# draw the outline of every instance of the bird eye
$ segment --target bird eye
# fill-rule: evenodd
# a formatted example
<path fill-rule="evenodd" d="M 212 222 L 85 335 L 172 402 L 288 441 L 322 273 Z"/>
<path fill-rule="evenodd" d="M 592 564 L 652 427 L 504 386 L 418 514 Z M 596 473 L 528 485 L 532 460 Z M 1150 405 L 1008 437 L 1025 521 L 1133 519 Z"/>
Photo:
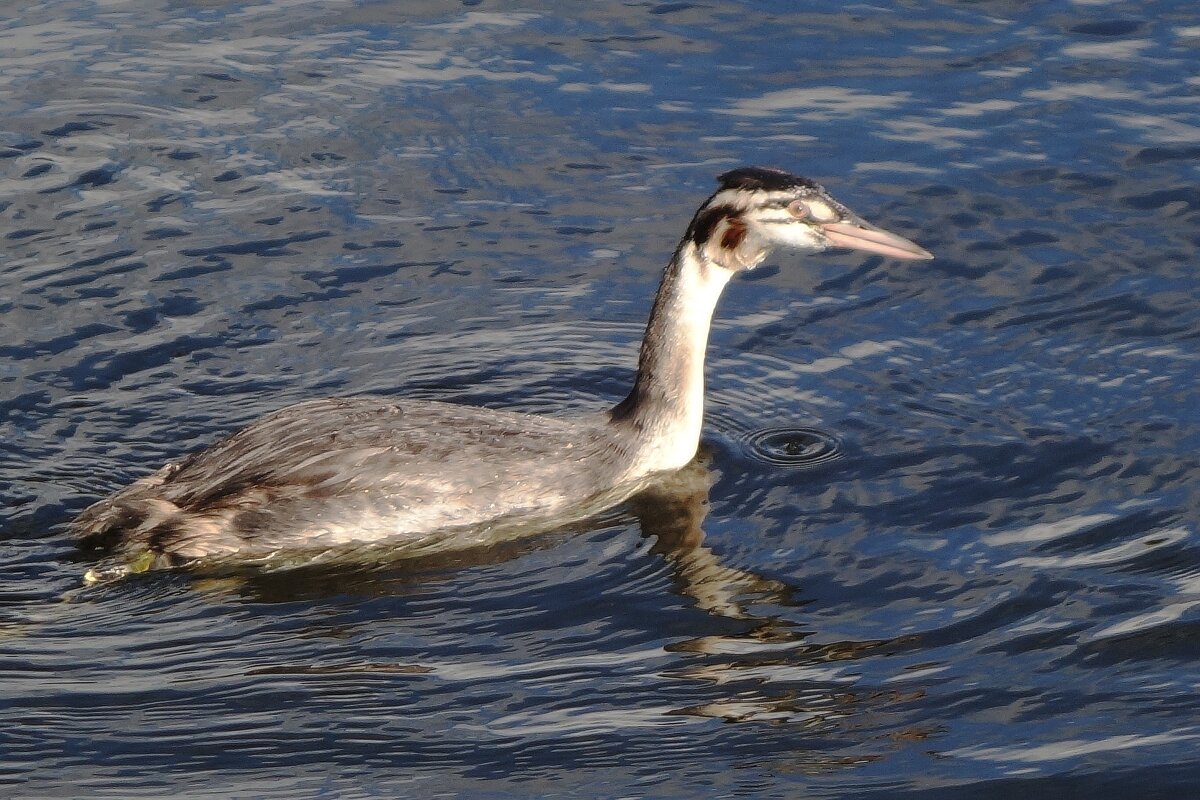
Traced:
<path fill-rule="evenodd" d="M 787 209 L 791 216 L 796 219 L 803 219 L 809 215 L 810 211 L 806 204 L 801 200 L 794 200 L 788 204 Z"/>

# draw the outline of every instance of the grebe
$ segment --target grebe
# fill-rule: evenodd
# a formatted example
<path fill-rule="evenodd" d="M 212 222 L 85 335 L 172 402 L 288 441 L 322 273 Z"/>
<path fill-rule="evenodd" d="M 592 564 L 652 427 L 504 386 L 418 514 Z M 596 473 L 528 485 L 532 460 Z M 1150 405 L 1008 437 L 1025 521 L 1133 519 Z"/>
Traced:
<path fill-rule="evenodd" d="M 838 246 L 901 259 L 929 259 L 933 256 L 913 242 L 866 223 L 815 182 L 774 169 L 744 167 L 721 174 L 717 191 L 700 206 L 667 266 L 647 324 L 634 385 L 627 397 L 606 413 L 572 418 L 555 418 L 430 401 L 369 398 L 330 398 L 301 403 L 268 415 L 205 450 L 169 464 L 86 509 L 71 525 L 73 534 L 88 545 L 117 548 L 121 562 L 143 568 L 227 556 L 255 558 L 298 549 L 328 548 L 354 543 L 422 541 L 448 531 L 493 529 L 529 520 L 564 521 L 624 501 L 656 474 L 685 467 L 696 455 L 702 426 L 704 357 L 712 315 L 723 288 L 734 274 L 755 268 L 777 245 L 814 253 Z"/>

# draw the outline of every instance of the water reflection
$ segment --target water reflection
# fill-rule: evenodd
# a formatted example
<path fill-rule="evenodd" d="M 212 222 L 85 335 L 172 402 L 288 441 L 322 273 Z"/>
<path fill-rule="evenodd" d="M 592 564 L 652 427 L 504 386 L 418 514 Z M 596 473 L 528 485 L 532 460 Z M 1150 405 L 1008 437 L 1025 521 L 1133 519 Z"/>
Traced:
<path fill-rule="evenodd" d="M 557 710 L 534 702 L 515 713 L 485 714 L 487 731 L 501 739 L 541 740 L 673 726 L 672 718 L 716 719 L 726 722 L 795 724 L 809 736 L 849 731 L 866 715 L 891 713 L 921 699 L 920 677 L 939 673 L 946 666 L 928 662 L 908 667 L 903 688 L 860 686 L 854 663 L 918 648 L 916 636 L 901 636 L 888 640 L 812 642 L 802 623 L 804 602 L 787 582 L 726 562 L 705 540 L 704 523 L 710 510 L 711 454 L 705 453 L 692 465 L 631 499 L 623 509 L 573 529 L 465 550 L 366 564 L 312 565 L 197 579 L 195 588 L 216 600 L 231 595 L 246 603 L 344 602 L 347 598 L 404 597 L 419 599 L 437 585 L 454 592 L 454 584 L 473 572 L 565 546 L 568 540 L 600 527 L 634 525 L 647 545 L 636 556 L 641 563 L 612 576 L 616 582 L 606 593 L 636 593 L 647 577 L 646 562 L 660 559 L 671 567 L 671 589 L 704 615 L 695 619 L 695 633 L 636 651 L 578 656 L 550 655 L 532 660 L 450 661 L 434 656 L 403 662 L 368 661 L 273 664 L 252 668 L 247 675 L 276 676 L 395 675 L 455 684 L 489 684 L 499 681 L 557 681 L 569 675 L 622 665 L 649 670 L 645 679 L 664 684 L 658 691 L 682 703 L 637 704 L 614 711 Z M 893 748 L 920 741 L 937 732 L 895 724 L 886 734 L 890 746 L 836 758 L 817 750 L 798 760 L 809 770 L 826 771 L 880 760 Z M 340 638 L 357 635 L 339 626 L 316 634 Z M 472 588 L 473 602 L 487 602 L 489 586 Z M 525 606 L 518 614 L 536 616 L 546 610 Z M 521 624 L 514 618 L 505 626 L 517 631 Z"/>

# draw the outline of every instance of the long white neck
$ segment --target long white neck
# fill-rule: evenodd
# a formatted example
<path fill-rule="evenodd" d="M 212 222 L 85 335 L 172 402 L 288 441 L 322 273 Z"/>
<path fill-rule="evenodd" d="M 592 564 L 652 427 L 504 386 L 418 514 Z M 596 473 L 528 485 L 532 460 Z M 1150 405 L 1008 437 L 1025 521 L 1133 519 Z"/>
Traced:
<path fill-rule="evenodd" d="M 637 376 L 631 394 L 610 412 L 613 425 L 626 426 L 635 439 L 634 470 L 640 474 L 679 468 L 690 462 L 697 450 L 704 416 L 704 361 L 712 316 L 721 293 L 733 272 L 701 256 L 695 244 L 684 239 L 666 270 L 652 308 L 640 354 Z"/>

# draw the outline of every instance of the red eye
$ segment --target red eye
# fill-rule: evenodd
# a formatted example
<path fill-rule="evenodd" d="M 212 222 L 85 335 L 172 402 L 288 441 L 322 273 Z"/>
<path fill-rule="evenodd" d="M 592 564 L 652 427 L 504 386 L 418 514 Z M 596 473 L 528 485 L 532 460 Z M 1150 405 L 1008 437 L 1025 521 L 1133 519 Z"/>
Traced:
<path fill-rule="evenodd" d="M 788 204 L 787 209 L 793 218 L 798 219 L 802 219 L 810 215 L 810 211 L 803 201 L 799 200 L 795 200 Z"/>

